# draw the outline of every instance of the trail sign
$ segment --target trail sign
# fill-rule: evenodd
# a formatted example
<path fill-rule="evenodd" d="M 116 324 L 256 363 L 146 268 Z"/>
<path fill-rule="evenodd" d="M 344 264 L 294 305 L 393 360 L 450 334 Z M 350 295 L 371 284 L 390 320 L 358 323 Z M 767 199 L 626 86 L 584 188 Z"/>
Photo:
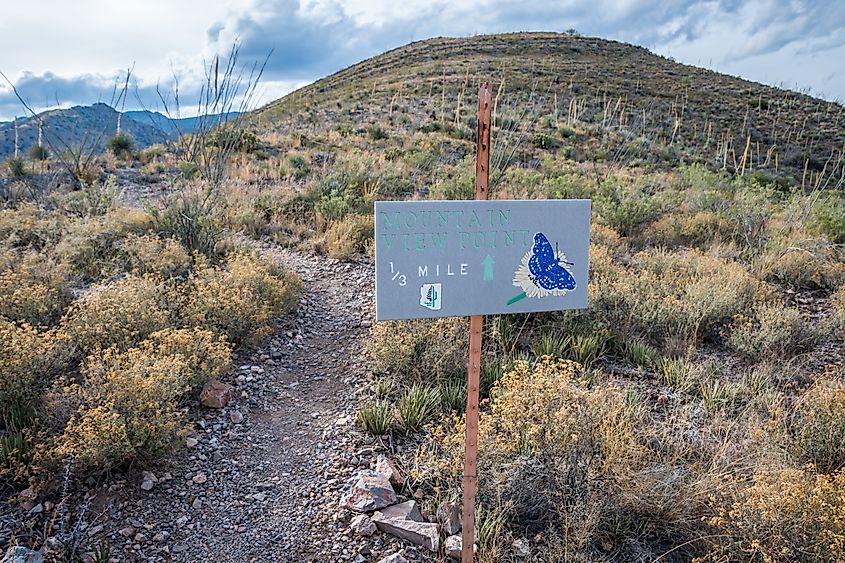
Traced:
<path fill-rule="evenodd" d="M 415 201 L 375 202 L 376 278 L 376 315 L 378 320 L 535 312 L 587 307 L 587 295 L 590 200 L 493 200 L 489 201 Z"/>
<path fill-rule="evenodd" d="M 587 307 L 587 289 L 590 203 L 586 200 L 510 201 L 488 201 L 491 113 L 491 87 L 489 82 L 480 85 L 478 101 L 475 201 L 375 202 L 376 271 L 376 320 L 455 316 L 470 316 L 467 379 L 466 435 L 464 456 L 461 563 L 474 563 L 480 373 L 484 314 L 544 311 Z"/>

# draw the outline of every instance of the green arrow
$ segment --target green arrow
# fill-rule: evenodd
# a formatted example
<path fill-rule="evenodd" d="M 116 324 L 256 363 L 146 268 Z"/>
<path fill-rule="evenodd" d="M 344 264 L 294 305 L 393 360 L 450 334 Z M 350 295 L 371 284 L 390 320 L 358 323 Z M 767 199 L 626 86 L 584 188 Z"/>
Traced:
<path fill-rule="evenodd" d="M 484 268 L 483 277 L 484 281 L 493 281 L 493 271 L 494 259 L 488 254 L 483 261 Z"/>

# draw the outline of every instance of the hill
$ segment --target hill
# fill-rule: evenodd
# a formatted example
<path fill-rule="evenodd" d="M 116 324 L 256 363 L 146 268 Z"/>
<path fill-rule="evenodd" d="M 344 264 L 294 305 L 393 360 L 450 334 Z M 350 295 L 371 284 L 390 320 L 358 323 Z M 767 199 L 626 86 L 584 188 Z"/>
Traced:
<path fill-rule="evenodd" d="M 640 47 L 597 38 L 551 33 L 517 33 L 465 38 L 439 38 L 416 42 L 368 59 L 289 94 L 256 112 L 259 124 L 290 130 L 290 126 L 318 129 L 337 124 L 364 126 L 389 119 L 398 129 L 413 129 L 437 122 L 474 127 L 475 89 L 481 80 L 490 79 L 496 92 L 499 128 L 509 129 L 508 117 L 532 121 L 536 132 L 544 122 L 551 142 L 584 147 L 589 139 L 565 140 L 557 129 L 579 125 L 592 127 L 594 135 L 614 134 L 602 144 L 606 159 L 639 157 L 669 168 L 681 162 L 698 162 L 730 171 L 762 170 L 808 182 L 841 174 L 845 125 L 842 105 L 801 94 L 678 63 Z M 593 145 L 582 157 L 600 161 L 603 155 Z"/>

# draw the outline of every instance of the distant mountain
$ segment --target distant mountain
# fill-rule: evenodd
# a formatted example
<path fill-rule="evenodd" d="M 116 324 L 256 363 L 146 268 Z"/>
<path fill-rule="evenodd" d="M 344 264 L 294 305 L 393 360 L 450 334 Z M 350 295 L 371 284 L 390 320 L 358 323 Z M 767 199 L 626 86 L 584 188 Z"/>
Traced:
<path fill-rule="evenodd" d="M 124 116 L 143 124 L 151 126 L 163 132 L 168 135 L 177 135 L 180 133 L 193 133 L 196 129 L 205 125 L 215 125 L 218 119 L 217 115 L 211 116 L 200 116 L 177 119 L 172 119 L 158 112 L 154 112 L 146 110 L 140 110 L 138 111 L 130 111 L 124 112 Z M 231 112 L 227 114 L 223 114 L 223 121 L 227 121 L 239 115 L 239 112 Z"/>
<path fill-rule="evenodd" d="M 66 146 L 92 148 L 97 152 L 105 152 L 106 142 L 117 132 L 118 111 L 104 103 L 97 103 L 90 106 L 76 106 L 66 109 L 50 110 L 39 114 L 43 127 L 44 145 L 53 152 L 65 150 Z M 124 113 L 120 129 L 132 137 L 138 150 L 154 144 L 167 142 L 181 133 L 193 133 L 198 127 L 215 125 L 218 121 L 217 117 L 200 116 L 171 120 L 161 113 L 148 111 L 130 111 Z M 26 155 L 32 146 L 38 143 L 38 120 L 35 116 L 18 120 L 19 147 L 22 155 Z M 14 122 L 0 122 L 0 160 L 4 160 L 14 155 Z M 238 113 L 226 114 L 226 120 L 235 117 Z"/>

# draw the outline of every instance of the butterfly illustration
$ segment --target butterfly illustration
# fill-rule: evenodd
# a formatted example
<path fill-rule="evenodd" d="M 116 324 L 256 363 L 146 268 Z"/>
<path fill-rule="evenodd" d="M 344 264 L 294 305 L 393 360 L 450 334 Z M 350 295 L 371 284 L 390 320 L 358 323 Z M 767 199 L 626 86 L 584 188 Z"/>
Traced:
<path fill-rule="evenodd" d="M 565 255 L 552 246 L 545 234 L 539 232 L 534 235 L 534 242 L 531 251 L 525 254 L 514 276 L 513 285 L 522 288 L 523 292 L 507 302 L 508 306 L 526 297 L 535 297 L 539 298 L 551 295 L 561 296 L 576 289 L 577 285 L 575 278 L 567 267 L 575 264 L 566 261 Z"/>
<path fill-rule="evenodd" d="M 573 291 L 576 287 L 576 282 L 574 278 L 564 265 L 574 265 L 562 259 L 557 252 L 553 251 L 551 244 L 543 233 L 537 232 L 534 237 L 534 243 L 532 249 L 532 255 L 527 263 L 534 283 L 547 291 L 560 290 Z"/>

